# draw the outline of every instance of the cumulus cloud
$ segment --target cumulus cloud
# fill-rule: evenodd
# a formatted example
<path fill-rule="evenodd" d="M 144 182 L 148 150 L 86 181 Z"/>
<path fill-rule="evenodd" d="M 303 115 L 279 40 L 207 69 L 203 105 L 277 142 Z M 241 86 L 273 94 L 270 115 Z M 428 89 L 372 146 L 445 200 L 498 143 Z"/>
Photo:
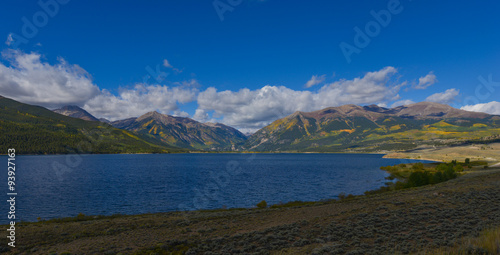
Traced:
<path fill-rule="evenodd" d="M 414 104 L 415 102 L 411 100 L 407 100 L 409 99 L 405 100 L 400 100 L 395 102 L 391 105 L 391 109 L 392 108 L 404 105 Z"/>
<path fill-rule="evenodd" d="M 437 82 L 437 78 L 433 73 L 432 70 L 430 73 L 423 77 L 420 77 L 419 80 L 418 84 L 417 84 L 412 88 L 419 89 L 425 89 L 430 86 L 436 83 Z"/>
<path fill-rule="evenodd" d="M 3 60 L 0 64 L 0 94 L 25 103 L 54 108 L 66 105 L 78 105 L 97 117 L 102 117 L 113 120 L 139 116 L 149 111 L 154 111 L 186 117 L 190 115 L 179 108 L 181 104 L 197 101 L 198 107 L 192 117 L 198 120 L 214 122 L 219 121 L 237 128 L 244 132 L 252 132 L 279 118 L 284 117 L 296 111 L 312 111 L 345 104 L 374 104 L 385 105 L 400 98 L 398 92 L 407 82 L 398 82 L 397 70 L 390 66 L 374 72 L 368 72 L 363 76 L 348 80 L 342 79 L 332 83 L 325 84 L 313 91 L 295 90 L 282 86 L 265 86 L 259 89 L 252 90 L 245 88 L 235 91 L 219 91 L 213 87 L 200 91 L 200 85 L 197 80 L 193 79 L 187 81 L 170 83 L 171 86 L 141 83 L 128 88 L 120 88 L 115 94 L 94 84 L 90 75 L 80 66 L 67 63 L 62 57 L 54 65 L 42 60 L 41 54 L 9 50 L 2 53 Z M 458 94 L 458 90 L 452 89 L 429 97 L 428 101 L 450 101 Z M 311 84 L 324 82 L 325 76 L 313 76 Z M 163 64 L 172 67 L 167 59 Z M 410 101 L 395 102 L 405 104 Z"/>
<path fill-rule="evenodd" d="M 448 104 L 454 101 L 455 99 L 459 94 L 459 90 L 453 88 L 440 93 L 436 93 L 428 97 L 427 97 L 425 101 L 432 102 L 434 102 L 444 104 Z"/>
<path fill-rule="evenodd" d="M 365 104 L 378 103 L 396 98 L 399 90 L 406 83 L 391 84 L 391 77 L 398 71 L 391 66 L 375 72 L 370 72 L 361 77 L 350 80 L 341 80 L 325 85 L 315 92 L 307 91 L 298 91 L 282 86 L 265 86 L 257 90 L 243 89 L 236 91 L 219 91 L 215 88 L 211 87 L 202 92 L 198 96 L 198 112 L 200 117 L 209 118 L 206 113 L 213 111 L 212 117 L 221 119 L 223 123 L 236 127 L 245 132 L 253 131 L 266 125 L 272 121 L 290 114 L 296 111 L 313 111 L 332 106 L 347 104 Z"/>
<path fill-rule="evenodd" d="M 20 51 L 9 50 L 2 52 L 2 58 L 5 63 L 0 62 L 0 95 L 11 98 L 24 103 L 38 105 L 53 109 L 66 105 L 78 105 L 97 117 L 103 117 L 112 120 L 139 116 L 149 111 L 159 111 L 163 113 L 186 117 L 190 115 L 179 109 L 178 105 L 194 101 L 198 92 L 199 82 L 194 79 L 177 83 L 172 87 L 161 85 L 152 85 L 138 84 L 131 88 L 121 88 L 116 96 L 105 89 L 101 91 L 98 86 L 93 83 L 92 78 L 84 69 L 77 65 L 70 64 L 61 58 L 53 65 L 43 61 L 41 55 L 37 53 L 24 53 Z"/>
<path fill-rule="evenodd" d="M 495 115 L 500 115 L 500 102 L 494 101 L 488 103 L 484 103 L 473 105 L 467 105 L 460 108 L 463 110 L 478 112 L 482 112 Z"/>
<path fill-rule="evenodd" d="M 316 76 L 318 75 L 313 75 L 311 78 L 305 85 L 306 88 L 309 88 L 316 85 L 321 83 L 325 81 L 326 75 Z"/>
<path fill-rule="evenodd" d="M 87 101 L 100 93 L 99 88 L 93 83 L 92 78 L 84 69 L 77 65 L 68 64 L 64 59 L 60 58 L 55 66 L 41 60 L 41 55 L 37 53 L 24 53 L 20 51 L 12 50 L 2 51 L 2 58 L 6 64 L 0 62 L 0 95 L 2 95 L 25 103 L 39 105 L 47 107 L 57 107 L 69 104 L 82 106 Z"/>
<path fill-rule="evenodd" d="M 121 89 L 116 96 L 104 89 L 101 94 L 87 101 L 83 108 L 94 115 L 112 120 L 122 119 L 132 117 L 136 117 L 150 111 L 158 111 L 167 114 L 172 113 L 179 116 L 187 117 L 189 114 L 180 110 L 178 104 L 191 102 L 196 99 L 197 89 L 178 87 L 171 87 L 159 85 L 150 85 L 138 84 L 130 89 Z"/>

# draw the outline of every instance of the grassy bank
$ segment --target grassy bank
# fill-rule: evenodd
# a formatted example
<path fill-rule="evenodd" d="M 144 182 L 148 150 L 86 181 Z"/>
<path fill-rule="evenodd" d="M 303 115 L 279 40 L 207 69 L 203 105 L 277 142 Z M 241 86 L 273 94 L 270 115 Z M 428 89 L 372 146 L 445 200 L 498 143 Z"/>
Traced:
<path fill-rule="evenodd" d="M 478 237 L 472 237 L 464 238 L 456 245 L 452 247 L 441 248 L 434 250 L 426 252 L 420 252 L 420 254 L 452 255 L 458 255 L 481 254 L 500 254 L 500 227 L 493 227 L 495 228 L 488 229 L 480 233 Z"/>
<path fill-rule="evenodd" d="M 165 213 L 129 216 L 98 217 L 78 216 L 72 219 L 20 224 L 17 229 L 17 248 L 7 251 L 7 254 L 193 254 L 228 254 L 236 253 L 259 254 L 363 254 L 414 253 L 459 247 L 463 241 L 480 237 L 484 230 L 500 227 L 500 169 L 478 171 L 441 183 L 365 196 L 358 196 L 338 201 L 299 203 L 263 209 L 244 209 Z"/>

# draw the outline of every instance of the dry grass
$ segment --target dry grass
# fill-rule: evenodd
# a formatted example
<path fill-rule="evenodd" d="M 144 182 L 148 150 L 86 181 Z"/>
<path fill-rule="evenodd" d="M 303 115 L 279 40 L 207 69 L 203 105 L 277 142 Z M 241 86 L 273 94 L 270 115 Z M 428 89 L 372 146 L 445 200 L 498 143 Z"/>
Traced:
<path fill-rule="evenodd" d="M 434 250 L 430 252 L 421 252 L 415 254 L 424 254 L 447 255 L 459 255 L 482 254 L 500 254 L 500 227 L 496 227 L 483 231 L 478 237 L 468 238 L 464 238 L 460 241 L 458 245 L 450 248 L 442 248 Z"/>
<path fill-rule="evenodd" d="M 443 147 L 420 149 L 407 152 L 393 153 L 387 154 L 385 158 L 401 158 L 422 159 L 447 162 L 453 160 L 464 161 L 466 157 L 474 161 L 475 160 L 482 160 L 489 161 L 491 166 L 499 162 L 500 162 L 500 143 L 495 143 L 491 144 L 482 144 L 451 147 Z"/>

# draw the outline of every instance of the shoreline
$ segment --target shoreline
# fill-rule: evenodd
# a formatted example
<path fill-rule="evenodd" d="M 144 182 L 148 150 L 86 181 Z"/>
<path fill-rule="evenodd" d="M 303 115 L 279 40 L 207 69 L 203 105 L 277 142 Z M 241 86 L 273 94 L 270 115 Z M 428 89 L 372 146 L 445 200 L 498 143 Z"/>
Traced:
<path fill-rule="evenodd" d="M 72 155 L 149 155 L 180 154 L 357 154 L 380 155 L 387 155 L 387 152 L 292 152 L 286 151 L 276 152 L 268 151 L 264 152 L 258 151 L 219 151 L 192 151 L 188 152 L 179 152 L 157 153 L 65 153 L 43 154 L 22 154 L 18 153 L 15 155 L 22 156 L 54 156 L 59 155 L 57 156 Z M 6 156 L 7 154 L 0 153 L 0 156 Z"/>
<path fill-rule="evenodd" d="M 189 251 L 199 254 L 209 251 L 224 253 L 234 253 L 237 249 L 246 253 L 264 251 L 285 254 L 310 254 L 319 249 L 342 249 L 342 254 L 352 251 L 377 251 L 381 253 L 406 251 L 415 252 L 447 246 L 448 242 L 457 243 L 464 237 L 473 236 L 476 229 L 485 229 L 498 226 L 500 222 L 500 215 L 494 213 L 500 204 L 500 200 L 494 198 L 499 191 L 500 169 L 475 172 L 443 183 L 365 196 L 357 196 L 339 201 L 313 202 L 278 208 L 254 209 L 236 209 L 175 212 L 136 215 L 110 216 L 101 218 L 83 217 L 79 220 L 64 222 L 39 222 L 19 224 L 20 249 L 11 250 L 11 254 L 19 252 L 38 254 L 46 254 L 56 252 L 85 253 L 160 254 L 177 251 Z M 474 220 L 480 216 L 487 220 Z M 446 228 L 438 228 L 441 224 L 445 224 Z M 439 235 L 432 234 L 439 229 Z M 479 199 L 492 196 L 490 199 Z M 417 243 L 426 244 L 420 247 Z M 415 220 L 421 223 L 415 225 Z"/>

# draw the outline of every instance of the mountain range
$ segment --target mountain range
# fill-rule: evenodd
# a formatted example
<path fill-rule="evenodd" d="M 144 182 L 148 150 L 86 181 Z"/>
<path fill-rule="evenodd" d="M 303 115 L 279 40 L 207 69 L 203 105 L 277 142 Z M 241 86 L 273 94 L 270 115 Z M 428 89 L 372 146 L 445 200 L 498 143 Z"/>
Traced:
<path fill-rule="evenodd" d="M 327 108 L 311 112 L 297 112 L 273 122 L 248 137 L 236 129 L 220 123 L 201 123 L 192 119 L 167 115 L 156 112 L 150 112 L 138 117 L 110 122 L 104 119 L 99 119 L 77 106 L 67 106 L 51 111 L 42 107 L 24 104 L 0 96 L 0 128 L 3 132 L 1 146 L 16 146 L 26 153 L 67 153 L 78 149 L 77 143 L 91 145 L 95 148 L 87 153 L 130 153 L 147 152 L 154 153 L 200 151 L 290 151 L 317 152 L 369 152 L 406 150 L 424 146 L 447 145 L 500 139 L 500 116 L 461 110 L 443 104 L 424 102 L 392 108 L 386 108 L 373 105 L 368 106 L 348 105 Z"/>
<path fill-rule="evenodd" d="M 155 139 L 125 130 L 119 129 L 105 123 L 96 121 L 89 121 L 62 115 L 42 107 L 25 104 L 0 96 L 0 151 L 5 152 L 10 148 L 15 148 L 17 154 L 56 154 L 79 153 L 157 153 L 184 152 L 188 150 L 165 144 Z M 64 111 L 68 114 L 73 111 Z M 78 115 L 85 118 L 89 116 Z"/>
<path fill-rule="evenodd" d="M 201 123 L 189 118 L 177 117 L 161 114 L 157 112 L 149 112 L 137 118 L 133 118 L 111 122 L 114 127 L 131 131 L 150 136 L 167 144 L 190 149 L 220 151 L 222 150 L 227 151 L 235 150 L 237 145 L 242 143 L 246 140 L 246 136 L 236 129 L 219 123 Z"/>
<path fill-rule="evenodd" d="M 500 133 L 500 117 L 482 113 L 465 111 L 441 104 L 428 102 L 423 102 L 389 109 L 373 105 L 368 106 L 346 105 L 338 107 L 332 107 L 312 112 L 298 112 L 274 122 L 258 131 L 249 138 L 243 147 L 243 150 L 258 151 L 364 151 L 401 150 L 413 149 L 421 145 L 438 145 L 497 138 Z"/>

